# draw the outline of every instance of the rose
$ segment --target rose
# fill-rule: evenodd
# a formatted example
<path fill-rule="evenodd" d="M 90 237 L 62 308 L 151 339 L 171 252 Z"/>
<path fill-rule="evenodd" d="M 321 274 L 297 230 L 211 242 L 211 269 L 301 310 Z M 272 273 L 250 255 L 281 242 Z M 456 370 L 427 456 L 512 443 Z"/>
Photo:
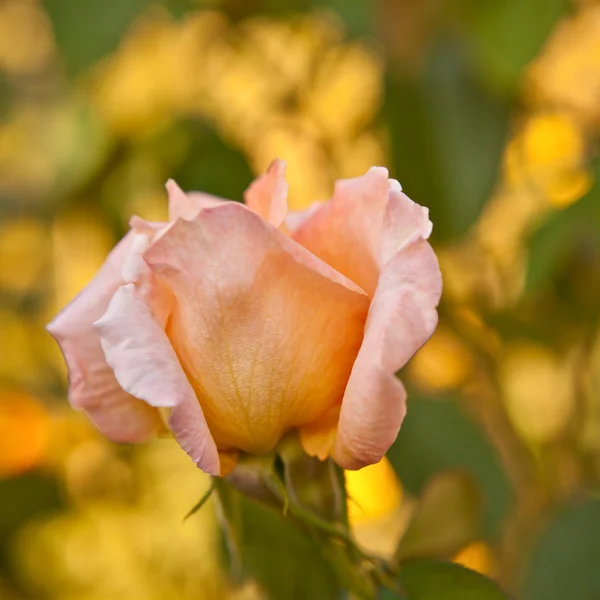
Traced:
<path fill-rule="evenodd" d="M 362 177 L 337 182 L 333 199 L 302 212 L 288 214 L 283 162 L 277 161 L 245 191 L 246 206 L 197 193 L 184 194 L 174 182 L 168 182 L 170 223 L 150 223 L 134 216 L 129 234 L 116 246 L 95 278 L 47 327 L 61 346 L 70 374 L 70 402 L 84 411 L 105 435 L 118 442 L 141 442 L 167 427 L 200 468 L 215 475 L 232 469 L 239 452 L 267 454 L 287 431 L 297 429 L 305 451 L 322 459 L 331 455 L 341 467 L 354 469 L 379 461 L 396 438 L 405 413 L 406 390 L 395 374 L 431 335 L 437 323 L 436 307 L 441 293 L 441 277 L 436 256 L 427 241 L 432 226 L 426 210 L 410 200 L 383 167 L 373 167 Z"/>

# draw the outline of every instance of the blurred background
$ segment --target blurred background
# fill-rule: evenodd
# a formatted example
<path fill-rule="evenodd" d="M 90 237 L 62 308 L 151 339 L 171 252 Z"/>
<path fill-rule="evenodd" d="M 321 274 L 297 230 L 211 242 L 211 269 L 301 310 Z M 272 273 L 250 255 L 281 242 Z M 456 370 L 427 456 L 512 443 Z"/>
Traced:
<path fill-rule="evenodd" d="M 334 179 L 361 175 L 373 164 L 385 165 L 413 199 L 430 208 L 445 285 L 438 331 L 401 374 L 410 390 L 408 416 L 387 462 L 348 476 L 351 521 L 358 541 L 373 552 L 388 556 L 404 534 L 406 553 L 417 555 L 425 548 L 491 576 L 522 600 L 590 600 L 600 597 L 600 205 L 598 146 L 600 127 L 600 1 L 578 0 L 0 0 L 0 599 L 5 600 L 79 600 L 312 599 L 336 597 L 332 575 L 309 540 L 286 528 L 281 520 L 250 505 L 244 540 L 244 584 L 233 584 L 222 567 L 223 548 L 213 505 L 182 522 L 209 483 L 173 442 L 162 440 L 137 448 L 112 446 L 66 403 L 66 371 L 59 351 L 43 327 L 91 278 L 134 214 L 161 221 L 166 215 L 165 180 L 172 176 L 183 187 L 240 200 L 247 184 L 277 156 L 287 161 L 291 208 L 299 209 L 331 195 Z M 418 533 L 406 523 L 422 514 Z"/>

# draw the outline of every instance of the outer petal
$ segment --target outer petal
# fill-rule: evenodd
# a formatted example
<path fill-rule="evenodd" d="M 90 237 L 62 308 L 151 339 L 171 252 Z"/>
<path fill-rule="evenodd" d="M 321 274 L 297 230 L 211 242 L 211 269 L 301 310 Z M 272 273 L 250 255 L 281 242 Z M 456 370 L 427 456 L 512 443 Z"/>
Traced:
<path fill-rule="evenodd" d="M 373 167 L 362 177 L 337 182 L 333 198 L 327 203 L 313 206 L 303 213 L 289 216 L 287 221 L 293 238 L 316 255 L 352 280 L 370 295 L 375 292 L 380 270 L 388 259 L 402 246 L 419 237 L 428 238 L 431 232 L 431 223 L 428 218 L 428 210 L 415 203 L 402 193 L 400 185 L 397 181 L 389 179 L 387 169 L 380 167 Z M 391 232 L 390 236 L 384 235 L 384 226 Z"/>
<path fill-rule="evenodd" d="M 275 160 L 269 167 L 266 173 L 255 180 L 246 191 L 244 195 L 245 202 L 248 207 L 274 226 L 279 227 L 284 221 L 288 211 L 287 202 L 288 186 L 285 179 L 285 162 L 281 160 Z"/>
<path fill-rule="evenodd" d="M 132 242 L 132 235 L 128 235 L 116 246 L 95 278 L 48 326 L 48 330 L 58 342 L 64 355 L 69 371 L 69 396 L 71 404 L 76 408 L 85 410 L 93 422 L 106 436 L 115 441 L 135 443 L 145 441 L 163 426 L 156 410 L 125 392 L 118 384 L 111 369 L 105 359 L 98 335 L 92 323 L 105 312 L 111 298 L 121 283 L 121 268 Z"/>
<path fill-rule="evenodd" d="M 184 193 L 174 180 L 169 179 L 166 184 L 169 200 L 169 220 L 174 222 L 177 218 L 190 219 L 195 217 L 201 209 L 218 205 L 227 200 L 212 195 L 199 192 Z"/>
<path fill-rule="evenodd" d="M 429 212 L 427 208 L 420 206 L 399 190 L 392 187 L 389 194 L 383 221 L 383 228 L 380 247 L 379 258 L 380 267 L 384 266 L 392 257 L 412 243 L 421 239 L 428 239 L 432 231 L 432 224 L 429 218 Z"/>
<path fill-rule="evenodd" d="M 305 452 L 311 456 L 316 456 L 322 461 L 332 454 L 335 444 L 341 406 L 334 406 L 317 421 L 301 428 L 299 433 L 301 443 Z"/>
<path fill-rule="evenodd" d="M 441 276 L 437 260 L 432 248 L 426 241 L 421 239 L 406 246 L 389 260 L 383 270 L 369 311 L 363 343 L 350 377 L 343 401 L 333 458 L 344 468 L 355 469 L 378 462 L 395 440 L 406 411 L 404 387 L 394 375 L 427 340 L 433 332 L 437 323 L 436 307 L 441 294 Z"/>
<path fill-rule="evenodd" d="M 376 288 L 379 270 L 378 263 L 384 212 L 391 186 L 387 169 L 380 167 L 373 167 L 363 176 L 353 179 L 337 181 L 332 199 L 324 204 L 309 217 L 292 235 L 295 240 L 338 271 L 353 281 L 371 296 Z"/>
<path fill-rule="evenodd" d="M 296 231 L 305 223 L 323 206 L 324 202 L 315 201 L 307 209 L 296 211 L 289 211 L 285 219 L 285 225 L 289 233 L 293 236 Z"/>
<path fill-rule="evenodd" d="M 314 422 L 334 405 L 339 404 L 362 339 L 368 303 L 366 295 L 353 290 L 350 282 L 242 205 L 230 203 L 203 212 L 193 221 L 180 221 L 172 225 L 144 255 L 151 268 L 172 290 L 177 300 L 166 331 L 198 396 L 219 450 L 239 449 L 256 454 L 269 451 L 287 429 Z"/>
<path fill-rule="evenodd" d="M 219 474 L 219 460 L 217 450 L 208 428 L 195 394 L 163 329 L 135 284 L 131 283 L 121 287 L 115 294 L 106 313 L 95 325 L 100 333 L 102 345 L 108 362 L 113 368 L 117 379 L 123 388 L 133 395 L 156 407 L 168 407 L 172 408 L 169 425 L 179 443 L 202 470 L 214 475 Z"/>

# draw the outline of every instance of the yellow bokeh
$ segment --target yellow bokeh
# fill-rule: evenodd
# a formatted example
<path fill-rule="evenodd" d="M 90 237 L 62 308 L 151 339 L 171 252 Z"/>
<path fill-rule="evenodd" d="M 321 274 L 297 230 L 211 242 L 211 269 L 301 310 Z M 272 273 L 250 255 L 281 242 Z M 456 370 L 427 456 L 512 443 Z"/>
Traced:
<path fill-rule="evenodd" d="M 382 65 L 380 59 L 360 45 L 356 45 L 343 48 L 333 48 L 323 57 L 317 79 L 308 92 L 304 101 L 304 109 L 322 133 L 338 140 L 351 136 L 370 121 L 377 110 L 381 101 Z M 360 80 L 360 86 L 356 85 Z"/>
<path fill-rule="evenodd" d="M 154 9 L 140 19 L 122 44 L 120 50 L 100 67 L 92 87 L 93 97 L 102 114 L 117 134 L 129 136 L 143 135 L 162 126 L 180 112 L 190 111 L 211 121 L 226 141 L 242 150 L 256 173 L 261 173 L 276 156 L 287 160 L 290 185 L 290 207 L 299 210 L 316 200 L 325 200 L 331 194 L 334 178 L 361 175 L 368 167 L 386 161 L 381 142 L 368 129 L 378 110 L 382 91 L 382 63 L 378 56 L 360 44 L 340 44 L 340 28 L 328 17 L 307 14 L 288 23 L 267 18 L 250 19 L 235 29 L 219 13 L 203 12 L 177 23 L 163 12 Z M 326 147 L 332 143 L 335 149 L 330 158 Z"/>
<path fill-rule="evenodd" d="M 348 497 L 348 512 L 350 523 L 355 524 L 374 519 L 392 513 L 400 506 L 402 499 L 402 487 L 392 466 L 388 459 L 384 458 L 380 462 L 356 471 L 346 471 L 345 475 Z"/>
<path fill-rule="evenodd" d="M 106 485 L 114 475 L 110 461 L 96 472 L 96 481 L 87 478 L 88 499 L 75 510 L 38 522 L 32 522 L 22 533 L 17 541 L 16 552 L 22 574 L 32 581 L 38 593 L 63 598 L 77 591 L 77 598 L 93 595 L 108 598 L 141 598 L 152 600 L 196 598 L 199 588 L 206 599 L 229 598 L 228 587 L 218 567 L 218 531 L 211 504 L 207 505 L 191 519 L 184 522 L 183 518 L 206 490 L 208 478 L 204 477 L 174 443 L 163 441 L 145 447 L 138 452 L 135 463 L 135 480 L 120 480 L 121 495 L 107 494 Z M 42 570 L 38 568 L 40 562 L 47 566 Z M 112 452 L 104 451 L 107 459 Z M 100 456 L 97 448 L 95 461 Z"/>
<path fill-rule="evenodd" d="M 561 113 L 542 113 L 529 119 L 524 129 L 521 142 L 523 154 L 522 158 L 524 162 L 536 166 L 552 166 L 572 163 L 581 159 L 583 151 L 583 140 L 580 132 L 571 119 Z"/>
<path fill-rule="evenodd" d="M 45 280 L 44 276 L 48 268 L 48 248 L 50 237 L 48 227 L 40 220 L 29 217 L 19 217 L 4 222 L 0 227 L 0 288 L 15 293 L 24 293 L 28 291 L 40 291 Z"/>
<path fill-rule="evenodd" d="M 540 55 L 530 66 L 527 78 L 529 95 L 537 102 L 560 106 L 576 115 L 583 122 L 587 123 L 597 121 L 600 111 L 598 100 L 600 91 L 600 7 L 595 2 L 591 2 L 559 24 L 552 33 L 545 47 Z"/>
<path fill-rule="evenodd" d="M 43 405 L 35 398 L 24 393 L 6 390 L 0 390 L 0 478 L 20 474 L 39 465 L 44 458 L 50 435 L 50 419 Z"/>
<path fill-rule="evenodd" d="M 429 341 L 416 355 L 411 362 L 410 372 L 415 381 L 425 389 L 436 390 L 447 390 L 457 388 L 464 383 L 473 367 L 473 359 L 468 349 L 452 331 L 440 326 Z"/>
<path fill-rule="evenodd" d="M 50 21 L 36 0 L 4 0 L 0 4 L 0 70 L 12 75 L 24 75 L 33 73 L 45 67 L 53 55 L 54 43 Z M 27 43 L 22 42 L 27 39 Z"/>
<path fill-rule="evenodd" d="M 454 562 L 487 576 L 493 576 L 495 569 L 495 561 L 490 547 L 484 542 L 480 541 L 476 541 L 463 548 L 453 559 Z"/>
<path fill-rule="evenodd" d="M 571 362 L 568 357 L 560 357 L 541 345 L 526 342 L 509 348 L 500 368 L 500 375 L 507 411 L 515 427 L 525 439 L 538 443 L 553 441 L 567 428 L 574 409 L 573 376 Z"/>
<path fill-rule="evenodd" d="M 55 301 L 57 310 L 63 307 L 75 297 L 79 292 L 94 276 L 105 260 L 114 243 L 111 233 L 106 223 L 89 211 L 73 212 L 59 219 L 54 223 L 51 248 L 53 253 L 55 289 L 56 296 Z M 84 253 L 80 250 L 85 247 Z"/>
<path fill-rule="evenodd" d="M 18 385 L 38 384 L 43 381 L 44 375 L 40 370 L 41 362 L 40 349 L 38 344 L 40 337 L 45 335 L 38 326 L 23 316 L 8 310 L 0 309 L 0 347 L 2 351 L 2 358 L 0 362 L 0 379 Z"/>
<path fill-rule="evenodd" d="M 586 152 L 584 134 L 572 117 L 565 113 L 543 112 L 529 117 L 519 133 L 508 146 L 505 159 L 507 183 L 511 186 L 523 186 L 546 198 L 549 203 L 560 208 L 564 208 L 579 199 L 590 189 L 592 181 L 590 176 L 583 167 Z"/>
<path fill-rule="evenodd" d="M 389 558 L 393 555 L 406 528 L 412 512 L 412 502 L 404 497 L 401 484 L 389 460 L 384 457 L 380 462 L 357 471 L 345 471 L 348 500 L 348 516 L 353 537 L 363 550 L 374 555 Z"/>

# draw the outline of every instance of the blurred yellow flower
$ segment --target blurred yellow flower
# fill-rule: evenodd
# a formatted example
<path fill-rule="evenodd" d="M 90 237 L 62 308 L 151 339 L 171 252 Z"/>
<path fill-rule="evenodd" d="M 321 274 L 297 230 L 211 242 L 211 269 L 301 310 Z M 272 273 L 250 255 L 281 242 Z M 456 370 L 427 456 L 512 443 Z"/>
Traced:
<path fill-rule="evenodd" d="M 560 208 L 570 205 L 584 195 L 592 185 L 591 175 L 584 169 L 585 151 L 585 143 L 583 134 L 572 118 L 563 113 L 543 112 L 529 117 L 523 128 L 508 146 L 505 159 L 507 184 L 514 186 L 522 186 L 529 187 L 546 197 L 549 203 Z"/>
<path fill-rule="evenodd" d="M 304 102 L 304 110 L 317 125 L 320 131 L 331 138 L 337 140 L 351 137 L 364 126 L 369 123 L 379 108 L 382 92 L 383 66 L 381 60 L 362 45 L 356 44 L 343 47 L 334 47 L 320 58 L 321 63 L 313 86 L 309 87 Z"/>
<path fill-rule="evenodd" d="M 39 70 L 46 66 L 53 54 L 54 44 L 51 25 L 47 16 L 36 0 L 4 0 L 0 5 L 0 71 L 4 71 L 10 75 L 27 75 Z"/>
<path fill-rule="evenodd" d="M 40 335 L 46 337 L 41 329 L 37 327 L 28 319 L 11 311 L 0 309 L 0 348 L 2 348 L 2 360 L 0 360 L 0 381 L 11 382 L 17 385 L 28 383 L 39 383 L 43 376 L 40 372 L 40 357 L 36 344 L 39 340 Z"/>
<path fill-rule="evenodd" d="M 52 232 L 53 238 L 54 282 L 56 306 L 61 308 L 70 300 L 91 280 L 105 260 L 106 256 L 114 244 L 113 238 L 105 221 L 95 216 L 92 210 L 77 212 L 73 211 L 55 221 Z"/>
<path fill-rule="evenodd" d="M 445 390 L 458 388 L 464 383 L 473 367 L 473 359 L 468 349 L 460 339 L 448 327 L 439 327 L 431 338 L 412 360 L 410 366 L 410 372 L 414 380 L 424 389 L 435 390 Z"/>
<path fill-rule="evenodd" d="M 381 59 L 361 43 L 342 43 L 342 28 L 331 17 L 315 13 L 285 21 L 266 17 L 250 18 L 236 25 L 231 25 L 221 13 L 206 11 L 192 12 L 179 22 L 154 7 L 136 22 L 115 54 L 100 65 L 92 86 L 92 96 L 102 115 L 118 135 L 135 136 L 154 130 L 179 114 L 188 114 L 206 119 L 214 125 L 224 139 L 244 152 L 256 173 L 263 172 L 274 156 L 283 156 L 289 167 L 291 209 L 299 210 L 316 199 L 327 200 L 336 178 L 358 176 L 371 165 L 385 163 L 383 143 L 368 129 L 379 108 L 383 85 L 383 67 Z"/>
<path fill-rule="evenodd" d="M 386 515 L 395 510 L 400 506 L 402 499 L 402 487 L 392 466 L 388 459 L 384 457 L 380 462 L 356 471 L 346 471 L 345 475 L 348 497 L 348 516 L 351 524 L 357 524 Z"/>
<path fill-rule="evenodd" d="M 568 358 L 560 357 L 541 345 L 525 342 L 510 348 L 500 367 L 500 378 L 507 410 L 514 425 L 524 438 L 536 443 L 548 442 L 560 435 L 569 424 L 574 407 L 572 367 Z"/>
<path fill-rule="evenodd" d="M 357 471 L 346 471 L 345 475 L 348 498 L 348 516 L 353 536 L 359 545 L 366 551 L 380 556 L 392 557 L 409 520 L 411 503 L 403 499 L 402 486 L 389 460 L 384 457 L 380 462 Z"/>
<path fill-rule="evenodd" d="M 454 562 L 487 576 L 493 576 L 495 569 L 494 558 L 490 548 L 484 541 L 478 541 L 470 544 L 460 551 L 453 559 Z"/>
<path fill-rule="evenodd" d="M 166 12 L 153 7 L 136 22 L 116 53 L 99 66 L 92 88 L 93 98 L 103 116 L 117 134 L 128 136 L 146 133 L 174 117 L 178 113 L 193 107 L 201 88 L 205 83 L 202 72 L 207 45 L 220 33 L 225 23 L 221 14 L 203 11 L 192 13 L 181 22 L 174 22 Z"/>
<path fill-rule="evenodd" d="M 42 198 L 47 201 L 67 192 L 72 186 L 86 180 L 105 156 L 107 141 L 103 126 L 84 98 L 75 93 L 43 104 L 26 101 L 16 104 L 8 114 L 5 123 L 0 123 L 0 192 L 32 204 Z"/>
<path fill-rule="evenodd" d="M 44 274 L 47 270 L 49 233 L 48 229 L 41 220 L 30 217 L 20 217 L 5 221 L 0 227 L 0 287 L 12 292 L 21 293 L 33 290 L 39 291 L 44 280 Z"/>
<path fill-rule="evenodd" d="M 287 164 L 286 174 L 290 188 L 288 203 L 291 210 L 301 210 L 315 201 L 324 201 L 330 197 L 332 185 L 330 174 L 326 168 L 327 158 L 324 150 L 315 136 L 309 131 L 300 127 L 294 127 L 293 121 L 289 120 L 274 125 L 266 131 L 257 143 L 253 153 L 256 159 L 256 165 L 267 164 L 272 156 L 285 156 Z"/>
<path fill-rule="evenodd" d="M 52 412 L 51 419 L 51 426 L 49 438 L 43 465 L 50 470 L 56 472 L 59 476 L 64 477 L 71 455 L 82 445 L 100 441 L 108 445 L 108 441 L 103 438 L 97 430 L 82 414 L 74 411 L 65 404 L 59 409 Z"/>
<path fill-rule="evenodd" d="M 173 443 L 162 441 L 144 447 L 136 453 L 132 473 L 135 478 L 125 497 L 116 489 L 105 488 L 102 495 L 84 494 L 76 510 L 42 521 L 30 523 L 19 535 L 16 547 L 16 557 L 23 581 L 27 581 L 32 593 L 51 598 L 142 598 L 146 600 L 193 600 L 201 589 L 202 598 L 218 600 L 230 598 L 229 592 L 218 562 L 218 527 L 210 503 L 190 520 L 183 522 L 184 516 L 203 494 L 208 481 Z M 87 485 L 97 489 L 98 482 L 87 478 Z M 99 478 L 107 477 L 103 470 L 96 473 Z"/>
<path fill-rule="evenodd" d="M 10 119 L 0 125 L 0 191 L 5 193 L 18 190 L 20 194 L 25 194 L 38 191 L 46 186 L 52 181 L 55 162 L 54 156 L 45 150 L 44 143 L 40 143 L 36 146 L 34 140 L 34 130 L 38 133 L 41 126 L 42 116 L 31 107 L 23 106 L 10 115 Z"/>
<path fill-rule="evenodd" d="M 37 399 L 22 392 L 4 390 L 0 390 L 0 478 L 20 474 L 40 464 L 43 459 L 49 438 L 50 426 L 50 421 L 46 411 L 43 406 Z"/>
<path fill-rule="evenodd" d="M 554 30 L 539 57 L 530 65 L 526 78 L 529 94 L 536 103 L 558 106 L 573 113 L 583 122 L 597 122 L 600 112 L 598 101 L 600 93 L 600 6 L 596 3 L 590 2 L 571 17 L 562 21 Z"/>

